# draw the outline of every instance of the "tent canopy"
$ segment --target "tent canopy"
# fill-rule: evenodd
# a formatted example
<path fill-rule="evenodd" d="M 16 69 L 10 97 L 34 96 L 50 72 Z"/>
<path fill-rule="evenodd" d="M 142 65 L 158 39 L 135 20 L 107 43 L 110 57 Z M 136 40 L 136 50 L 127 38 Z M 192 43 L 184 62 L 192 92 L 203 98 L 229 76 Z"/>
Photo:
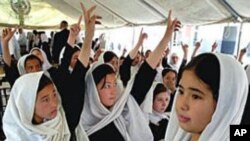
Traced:
<path fill-rule="evenodd" d="M 107 28 L 124 26 L 153 25 L 165 24 L 169 10 L 172 9 L 173 16 L 176 17 L 185 24 L 197 25 L 218 23 L 227 22 L 240 22 L 249 21 L 250 17 L 250 3 L 246 0 L 176 0 L 30 0 L 31 10 L 29 14 L 24 16 L 24 24 L 31 28 L 35 26 L 41 28 L 56 28 L 62 20 L 66 20 L 70 24 L 75 23 L 82 12 L 79 3 L 82 1 L 87 8 L 93 5 L 97 5 L 95 13 L 103 18 L 101 27 Z M 1 13 L 0 20 L 0 26 L 19 24 L 19 16 L 11 9 L 10 0 L 1 0 L 0 3 L 1 7 L 0 12 Z M 11 0 L 14 1 L 24 1 L 22 0 Z"/>

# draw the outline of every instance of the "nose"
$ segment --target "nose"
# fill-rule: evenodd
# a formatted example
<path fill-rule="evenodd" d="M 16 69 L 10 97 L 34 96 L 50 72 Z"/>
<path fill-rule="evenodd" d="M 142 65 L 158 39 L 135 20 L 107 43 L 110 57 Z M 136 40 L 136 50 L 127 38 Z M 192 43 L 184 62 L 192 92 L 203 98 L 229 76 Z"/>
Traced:
<path fill-rule="evenodd" d="M 188 101 L 187 97 L 183 94 L 183 95 L 177 97 L 177 101 L 178 105 L 181 110 L 186 111 L 189 109 Z"/>
<path fill-rule="evenodd" d="M 55 108 L 56 106 L 57 108 L 58 102 L 57 97 L 56 97 L 52 99 L 51 102 L 51 107 Z"/>
<path fill-rule="evenodd" d="M 113 86 L 111 90 L 111 94 L 114 95 L 116 94 L 117 90 L 116 86 Z"/>

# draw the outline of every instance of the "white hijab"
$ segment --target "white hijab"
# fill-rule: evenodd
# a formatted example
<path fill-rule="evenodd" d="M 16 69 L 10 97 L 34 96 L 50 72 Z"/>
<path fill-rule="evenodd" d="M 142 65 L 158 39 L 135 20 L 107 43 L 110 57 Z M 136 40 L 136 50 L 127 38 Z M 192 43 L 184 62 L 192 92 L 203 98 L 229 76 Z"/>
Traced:
<path fill-rule="evenodd" d="M 45 71 L 51 68 L 52 66 L 49 62 L 45 53 L 42 49 L 35 47 L 31 49 L 30 53 L 31 55 L 34 50 L 39 50 L 41 53 L 43 57 L 43 59 L 42 70 Z"/>
<path fill-rule="evenodd" d="M 168 113 L 162 113 L 156 112 L 153 108 L 153 94 L 154 90 L 158 84 L 161 84 L 158 82 L 154 82 L 151 87 L 145 98 L 143 102 L 140 106 L 142 110 L 146 115 L 147 117 L 148 115 L 148 120 L 153 123 L 157 125 L 159 121 L 161 121 L 163 119 L 169 119 Z M 170 99 L 170 93 L 168 93 L 168 101 L 167 105 L 169 105 Z"/>
<path fill-rule="evenodd" d="M 216 109 L 212 117 L 211 121 L 206 127 L 201 134 L 199 141 L 225 141 L 229 140 L 229 129 L 230 125 L 235 124 L 240 124 L 246 101 L 248 93 L 248 83 L 246 74 L 240 63 L 236 61 L 233 57 L 223 54 L 215 54 L 219 61 L 220 67 L 220 78 L 219 95 L 217 103 Z M 165 140 L 168 141 L 187 141 L 191 139 L 191 134 L 186 132 L 179 127 L 179 125 L 175 110 L 175 100 L 174 102 L 173 109 L 171 115 L 169 124 L 167 130 Z"/>
<path fill-rule="evenodd" d="M 178 72 L 179 71 L 180 63 L 179 65 L 180 60 L 178 60 L 177 64 L 174 64 L 173 60 L 172 59 L 173 56 L 176 56 L 180 59 L 178 55 L 176 54 L 178 53 L 172 53 L 170 59 L 169 66 L 170 64 L 171 68 Z"/>
<path fill-rule="evenodd" d="M 108 109 L 101 103 L 93 77 L 92 72 L 99 65 L 93 65 L 89 70 L 86 75 L 85 82 L 86 86 L 85 87 L 85 98 L 83 111 L 81 117 L 79 124 L 78 130 L 81 129 L 86 131 L 88 136 L 100 130 L 112 122 L 113 122 L 119 131 L 126 141 L 153 141 L 153 136 L 149 127 L 147 123 L 148 123 L 140 108 L 137 103 L 131 95 L 130 93 L 132 86 L 134 78 L 129 82 L 127 87 L 123 93 L 117 92 L 117 100 L 112 108 Z M 80 136 L 79 132 L 76 136 Z M 110 136 L 110 141 L 112 138 Z"/>
<path fill-rule="evenodd" d="M 31 54 L 26 54 L 22 56 L 18 61 L 17 66 L 19 74 L 22 75 L 27 73 L 25 69 L 25 64 L 26 58 Z"/>
<path fill-rule="evenodd" d="M 7 138 L 6 141 L 64 141 L 69 141 L 70 134 L 65 117 L 64 112 L 60 104 L 59 103 L 57 116 L 53 119 L 45 122 L 41 124 L 37 125 L 32 124 L 32 122 L 37 94 L 37 91 L 40 79 L 44 72 L 38 72 L 36 73 L 32 73 L 24 75 L 17 79 L 11 91 L 10 96 L 3 119 L 3 129 L 5 134 Z"/>

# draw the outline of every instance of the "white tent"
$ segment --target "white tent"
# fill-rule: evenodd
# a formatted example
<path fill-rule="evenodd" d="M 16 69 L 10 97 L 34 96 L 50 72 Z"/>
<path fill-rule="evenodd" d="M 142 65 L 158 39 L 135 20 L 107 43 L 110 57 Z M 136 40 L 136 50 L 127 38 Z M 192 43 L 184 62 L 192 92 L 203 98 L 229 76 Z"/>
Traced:
<path fill-rule="evenodd" d="M 93 5 L 97 5 L 96 13 L 102 17 L 102 26 L 107 28 L 125 26 L 150 25 L 165 24 L 168 12 L 168 10 L 172 9 L 174 17 L 178 17 L 184 24 L 193 24 L 197 25 L 227 22 L 236 22 L 249 21 L 250 17 L 250 3 L 248 0 L 1 0 L 0 3 L 1 8 L 0 9 L 1 16 L 0 17 L 0 25 L 4 26 L 8 25 L 19 24 L 19 16 L 11 9 L 10 2 L 14 3 L 18 1 L 30 1 L 30 5 L 31 9 L 29 14 L 24 16 L 24 24 L 32 28 L 32 26 L 37 26 L 41 28 L 54 28 L 63 20 L 67 20 L 70 24 L 76 22 L 81 12 L 79 3 L 83 2 L 87 8 Z"/>

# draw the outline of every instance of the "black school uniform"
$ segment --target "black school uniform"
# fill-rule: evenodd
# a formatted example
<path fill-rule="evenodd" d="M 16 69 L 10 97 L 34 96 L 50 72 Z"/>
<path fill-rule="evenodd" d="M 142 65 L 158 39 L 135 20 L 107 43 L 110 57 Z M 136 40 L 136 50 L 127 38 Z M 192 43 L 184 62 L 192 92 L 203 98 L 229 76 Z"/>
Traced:
<path fill-rule="evenodd" d="M 139 105 L 142 103 L 149 89 L 150 89 L 155 77 L 156 73 L 157 73 L 156 70 L 152 69 L 147 62 L 144 62 L 136 75 L 136 77 L 133 86 L 131 90 L 131 93 L 138 104 Z M 120 141 L 124 141 L 124 139 L 122 135 L 118 130 L 114 123 L 115 122 L 112 122 L 110 123 L 100 130 L 97 131 L 89 136 L 90 141 L 100 141 L 109 140 Z M 76 78 L 74 83 L 75 83 L 74 87 L 75 91 L 82 92 L 84 93 L 84 87 L 83 87 L 85 82 L 83 76 L 82 80 L 78 79 L 79 82 L 76 81 Z M 81 66 L 81 70 L 86 72 L 87 67 L 86 69 L 82 64 L 78 63 L 76 65 L 80 68 Z M 82 71 L 79 71 L 80 75 L 82 76 L 80 72 Z"/>

